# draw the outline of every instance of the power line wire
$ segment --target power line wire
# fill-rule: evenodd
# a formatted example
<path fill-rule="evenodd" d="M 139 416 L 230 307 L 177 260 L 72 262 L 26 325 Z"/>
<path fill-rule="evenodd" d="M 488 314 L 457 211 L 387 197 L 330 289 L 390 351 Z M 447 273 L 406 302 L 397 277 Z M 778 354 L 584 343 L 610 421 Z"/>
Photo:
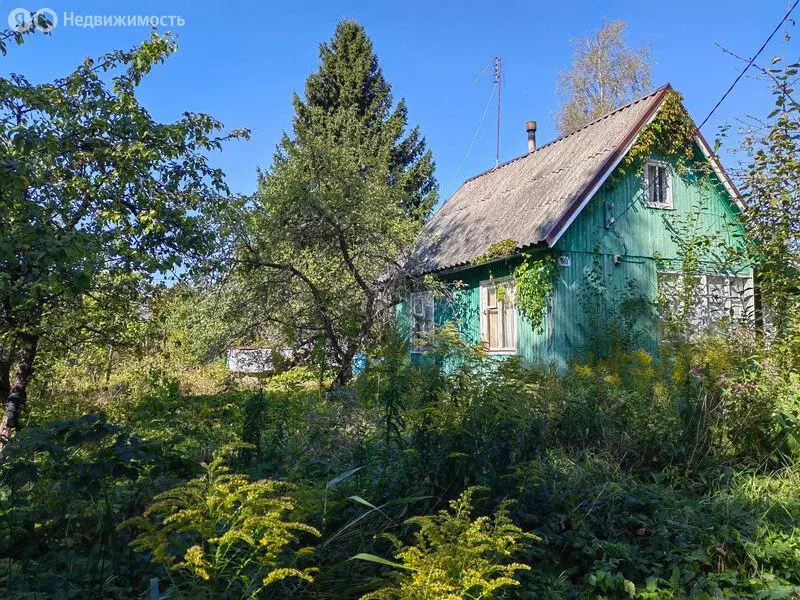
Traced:
<path fill-rule="evenodd" d="M 481 72 L 475 79 L 472 84 L 477 83 L 477 82 L 483 75 L 489 67 L 493 64 L 494 60 L 495 59 L 491 59 L 486 65 Z"/>
<path fill-rule="evenodd" d="M 774 36 L 789 17 L 790 15 L 800 2 L 800 0 L 796 0 L 789 9 L 785 15 L 756 53 L 749 61 L 747 65 L 736 78 L 710 112 L 697 128 L 698 130 L 703 127 L 710 118 L 752 65 Z"/>
<path fill-rule="evenodd" d="M 493 98 L 497 85 L 495 84 L 492 88 L 491 92 L 482 116 L 479 124 L 475 131 L 471 142 L 466 153 L 447 190 L 446 194 L 448 197 L 466 161 L 469 156 L 475 142 L 482 126 L 484 122 Z"/>
<path fill-rule="evenodd" d="M 696 129 L 697 133 L 704 126 L 717 109 L 746 73 L 789 17 L 795 8 L 800 4 L 800 0 L 796 0 L 788 9 L 785 15 L 748 63 L 744 69 L 739 74 L 709 113 Z M 623 211 L 615 217 L 613 217 L 614 223 L 610 224 L 606 222 L 606 226 L 613 228 L 616 224 L 628 211 L 639 200 L 645 203 L 654 182 L 651 182 L 643 191 L 642 197 L 636 197 L 626 205 Z"/>

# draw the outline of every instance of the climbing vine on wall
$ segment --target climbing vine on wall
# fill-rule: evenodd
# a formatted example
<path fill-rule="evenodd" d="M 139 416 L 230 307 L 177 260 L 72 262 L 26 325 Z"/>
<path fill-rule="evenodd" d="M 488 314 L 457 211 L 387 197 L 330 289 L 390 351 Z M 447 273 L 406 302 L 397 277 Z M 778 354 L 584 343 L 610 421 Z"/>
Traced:
<path fill-rule="evenodd" d="M 640 172 L 647 160 L 655 154 L 675 159 L 679 173 L 684 166 L 684 162 L 693 159 L 693 141 L 696 130 L 696 126 L 682 105 L 682 96 L 673 90 L 669 90 L 661 107 L 652 122 L 643 128 L 636 143 L 624 158 L 615 172 L 611 180 L 618 183 L 629 171 Z"/>
<path fill-rule="evenodd" d="M 554 289 L 557 267 L 555 259 L 549 254 L 542 257 L 536 258 L 526 255 L 523 261 L 514 271 L 516 302 L 517 308 L 520 314 L 529 321 L 533 329 L 539 329 L 542 325 L 545 311 L 550 297 Z"/>
<path fill-rule="evenodd" d="M 521 253 L 522 261 L 513 271 L 516 307 L 520 314 L 529 321 L 533 329 L 537 329 L 541 327 L 547 304 L 554 288 L 554 282 L 557 271 L 557 263 L 551 254 L 535 257 L 528 253 Z M 505 239 L 490 245 L 484 253 L 472 261 L 477 266 L 496 259 L 510 256 L 520 246 L 515 239 Z M 496 284 L 497 299 L 502 301 L 506 299 L 507 289 L 503 284 Z M 490 272 L 490 280 L 495 280 Z"/>

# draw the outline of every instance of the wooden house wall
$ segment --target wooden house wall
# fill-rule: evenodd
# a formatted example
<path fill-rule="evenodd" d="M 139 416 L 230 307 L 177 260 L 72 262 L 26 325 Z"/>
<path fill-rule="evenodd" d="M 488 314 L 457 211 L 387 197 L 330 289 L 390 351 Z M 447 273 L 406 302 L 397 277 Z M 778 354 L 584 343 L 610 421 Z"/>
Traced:
<path fill-rule="evenodd" d="M 738 211 L 721 183 L 713 177 L 702 184 L 699 174 L 690 171 L 673 177 L 673 210 L 647 208 L 641 200 L 643 185 L 638 173 L 629 172 L 614 183 L 607 183 L 591 200 L 552 249 L 553 255 L 569 257 L 570 266 L 559 266 L 553 296 L 540 328 L 534 330 L 527 320 L 518 316 L 517 346 L 519 354 L 529 360 L 550 363 L 562 368 L 573 358 L 589 350 L 592 341 L 611 341 L 614 326 L 627 327 L 631 324 L 619 322 L 621 303 L 637 298 L 650 302 L 650 309 L 640 303 L 633 313 L 640 316 L 635 324 L 638 345 L 651 353 L 656 353 L 658 340 L 655 304 L 657 297 L 657 255 L 672 268 L 678 269 L 679 251 L 668 226 L 677 216 L 689 214 L 700 206 L 697 233 L 718 234 L 732 244 L 741 244 L 742 231 L 738 221 Z M 480 340 L 479 287 L 482 280 L 510 275 L 517 263 L 513 259 L 499 261 L 441 275 L 446 282 L 462 282 L 453 307 L 436 304 L 436 320 L 441 323 L 453 319 L 458 323 L 465 340 L 477 344 Z M 596 273 L 599 289 L 589 284 L 591 272 Z M 714 272 L 714 265 L 708 263 L 703 266 L 709 272 Z"/>

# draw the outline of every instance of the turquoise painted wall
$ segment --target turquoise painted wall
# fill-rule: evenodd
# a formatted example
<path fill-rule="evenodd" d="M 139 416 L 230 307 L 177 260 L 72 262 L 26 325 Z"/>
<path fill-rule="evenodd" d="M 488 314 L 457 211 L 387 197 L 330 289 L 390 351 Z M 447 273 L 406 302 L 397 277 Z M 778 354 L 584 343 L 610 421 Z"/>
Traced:
<path fill-rule="evenodd" d="M 528 321 L 518 316 L 517 344 L 519 354 L 529 360 L 550 363 L 562 368 L 572 359 L 589 350 L 600 351 L 607 350 L 609 341 L 627 336 L 630 342 L 652 353 L 657 352 L 658 332 L 655 304 L 657 297 L 657 255 L 672 268 L 679 269 L 679 249 L 671 237 L 670 224 L 675 228 L 676 219 L 700 210 L 696 232 L 716 235 L 730 244 L 741 244 L 742 229 L 738 222 L 738 211 L 726 190 L 714 176 L 701 177 L 697 169 L 682 170 L 680 176 L 673 166 L 673 210 L 647 208 L 642 201 L 643 183 L 638 173 L 628 173 L 616 181 L 614 177 L 593 197 L 551 251 L 556 255 L 568 257 L 571 265 L 559 267 L 554 293 L 540 329 L 533 330 Z M 482 265 L 440 276 L 447 283 L 462 282 L 463 288 L 455 294 L 454 306 L 436 306 L 436 320 L 440 323 L 458 316 L 463 337 L 473 344 L 480 342 L 479 288 L 480 281 L 507 276 L 520 260 L 516 258 Z M 709 261 L 703 268 L 712 273 L 716 268 Z M 697 162 L 704 160 L 697 149 Z M 622 259 L 615 265 L 614 256 Z"/>
<path fill-rule="evenodd" d="M 443 276 L 442 279 L 449 284 L 460 282 L 463 287 L 455 292 L 452 304 L 437 312 L 440 322 L 450 319 L 457 323 L 464 339 L 473 344 L 480 344 L 480 283 L 491 278 L 497 279 L 510 275 L 519 263 L 519 257 L 506 260 L 502 260 Z M 530 360 L 549 361 L 553 353 L 552 321 L 547 314 L 541 327 L 534 329 L 529 322 L 518 315 L 517 322 L 517 353 Z"/>
<path fill-rule="evenodd" d="M 571 266 L 560 269 L 553 305 L 555 361 L 560 365 L 604 339 L 618 339 L 617 334 L 627 334 L 633 326 L 636 345 L 652 353 L 657 353 L 658 337 L 657 315 L 654 304 L 658 294 L 658 265 L 654 257 L 658 255 L 663 268 L 680 269 L 680 250 L 673 238 L 681 220 L 690 215 L 697 215 L 695 234 L 710 235 L 729 245 L 741 245 L 743 231 L 738 219 L 738 210 L 727 191 L 716 177 L 698 171 L 697 165 L 707 165 L 697 149 L 694 168 L 678 170 L 673 161 L 673 210 L 646 207 L 643 201 L 644 186 L 639 173 L 628 173 L 616 183 L 607 183 L 587 205 L 554 247 L 555 253 L 570 257 Z M 711 273 L 719 269 L 711 260 L 701 261 L 701 270 Z M 590 270 L 599 274 L 598 285 L 591 285 Z M 649 309 L 638 299 L 646 300 L 654 305 Z M 626 323 L 620 312 L 627 313 L 631 318 Z M 614 256 L 622 258 L 616 265 Z"/>

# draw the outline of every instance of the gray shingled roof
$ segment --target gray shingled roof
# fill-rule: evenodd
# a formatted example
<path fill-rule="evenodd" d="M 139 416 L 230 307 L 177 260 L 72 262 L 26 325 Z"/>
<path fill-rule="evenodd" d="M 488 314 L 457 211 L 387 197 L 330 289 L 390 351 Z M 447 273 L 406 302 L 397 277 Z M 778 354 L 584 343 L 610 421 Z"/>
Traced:
<path fill-rule="evenodd" d="M 533 152 L 512 160 L 466 181 L 429 220 L 417 254 L 418 264 L 424 272 L 433 272 L 467 264 L 483 254 L 491 244 L 508 239 L 515 240 L 519 249 L 541 243 L 553 244 L 553 238 L 578 208 L 585 196 L 616 162 L 641 128 L 657 110 L 669 88 L 668 84 L 594 121 L 575 132 L 552 141 Z"/>

